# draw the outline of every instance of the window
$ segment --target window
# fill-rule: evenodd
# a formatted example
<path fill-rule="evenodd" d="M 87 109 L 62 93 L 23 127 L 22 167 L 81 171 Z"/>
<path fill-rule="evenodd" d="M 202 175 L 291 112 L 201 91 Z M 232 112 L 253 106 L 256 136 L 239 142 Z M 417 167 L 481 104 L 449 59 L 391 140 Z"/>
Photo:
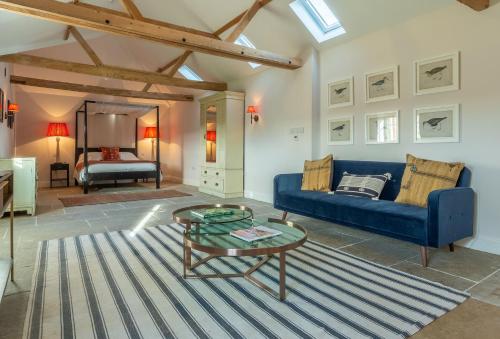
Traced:
<path fill-rule="evenodd" d="M 182 74 L 186 79 L 196 81 L 203 81 L 203 80 L 199 75 L 186 65 L 184 65 L 179 68 L 178 72 Z"/>
<path fill-rule="evenodd" d="M 289 5 L 295 13 L 315 38 L 320 43 L 338 36 L 344 34 L 345 30 L 340 23 L 324 0 L 296 0 Z"/>
<path fill-rule="evenodd" d="M 256 48 L 255 46 L 245 35 L 241 34 L 235 42 L 235 44 L 251 48 Z M 250 62 L 247 63 L 254 69 L 257 68 L 261 66 L 261 64 Z"/>

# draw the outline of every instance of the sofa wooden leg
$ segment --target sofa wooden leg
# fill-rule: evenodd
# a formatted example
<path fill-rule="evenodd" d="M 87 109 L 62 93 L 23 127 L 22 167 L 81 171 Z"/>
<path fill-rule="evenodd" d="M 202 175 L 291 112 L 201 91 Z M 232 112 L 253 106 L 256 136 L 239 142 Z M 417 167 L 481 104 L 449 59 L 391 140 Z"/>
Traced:
<path fill-rule="evenodd" d="M 427 267 L 428 261 L 428 248 L 424 246 L 421 246 L 420 249 L 421 259 L 421 263 L 423 267 Z"/>
<path fill-rule="evenodd" d="M 283 211 L 282 218 L 283 221 L 285 221 L 287 217 L 288 213 L 289 212 Z"/>
<path fill-rule="evenodd" d="M 454 252 L 455 249 L 454 244 L 455 243 L 451 243 L 450 242 L 449 247 L 450 252 Z"/>

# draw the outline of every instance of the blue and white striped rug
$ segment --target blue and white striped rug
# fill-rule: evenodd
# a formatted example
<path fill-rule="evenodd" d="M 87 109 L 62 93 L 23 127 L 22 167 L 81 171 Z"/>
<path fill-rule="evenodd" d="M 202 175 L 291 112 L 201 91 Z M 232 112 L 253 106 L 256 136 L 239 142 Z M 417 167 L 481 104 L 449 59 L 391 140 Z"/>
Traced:
<path fill-rule="evenodd" d="M 199 280 L 182 278 L 182 226 L 171 225 L 145 229 L 133 236 L 127 231 L 89 235 L 41 242 L 38 255 L 24 331 L 25 338 L 261 338 L 397 338 L 408 337 L 466 300 L 469 295 L 445 286 L 374 264 L 314 242 L 308 242 L 302 247 L 289 253 L 287 257 L 287 299 L 282 303 L 242 278 Z M 214 260 L 200 268 L 200 272 L 231 272 L 243 270 L 255 263 L 255 258 L 225 258 Z M 278 289 L 278 260 L 274 259 L 255 273 L 256 277 Z"/>

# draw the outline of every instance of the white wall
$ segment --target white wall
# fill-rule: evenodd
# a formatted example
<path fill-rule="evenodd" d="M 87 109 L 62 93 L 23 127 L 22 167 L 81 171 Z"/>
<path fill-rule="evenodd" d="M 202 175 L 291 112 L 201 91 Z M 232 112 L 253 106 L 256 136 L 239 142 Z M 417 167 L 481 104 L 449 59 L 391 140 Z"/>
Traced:
<path fill-rule="evenodd" d="M 317 79 L 318 57 L 316 50 L 309 50 L 303 58 L 304 66 L 298 70 L 292 71 L 277 69 L 270 69 L 250 77 L 229 83 L 230 90 L 246 92 L 246 105 L 256 105 L 259 110 L 260 119 L 258 123 L 250 124 L 250 115 L 246 114 L 245 129 L 245 196 L 259 200 L 271 202 L 273 197 L 273 179 L 276 174 L 290 172 L 302 172 L 304 160 L 312 158 L 313 136 L 316 132 L 313 128 L 313 118 L 317 113 L 317 98 L 314 94 L 317 89 L 315 83 Z M 303 129 L 303 133 L 299 133 L 296 140 L 290 131 L 295 128 Z"/>
<path fill-rule="evenodd" d="M 196 100 L 192 102 L 177 102 L 171 108 L 168 120 L 169 122 L 168 135 L 167 176 L 168 181 L 181 182 L 188 185 L 199 186 L 199 174 L 200 170 L 199 153 L 200 146 L 199 142 L 200 138 L 200 103 Z"/>
<path fill-rule="evenodd" d="M 4 118 L 3 123 L 0 123 L 0 158 L 7 158 L 11 157 L 14 153 L 14 129 L 7 128 L 7 122 Z M 0 105 L 4 105 L 4 116 L 7 109 L 7 100 L 9 99 L 15 101 L 14 93 L 11 89 L 10 80 L 11 69 L 10 65 L 4 63 L 0 63 L 0 88 L 3 90 L 5 99 L 4 98 L 4 103 L 0 103 Z"/>
<path fill-rule="evenodd" d="M 445 161 L 461 161 L 471 168 L 473 175 L 472 184 L 477 196 L 477 211 L 476 234 L 473 240 L 466 242 L 471 247 L 500 254 L 500 212 L 498 208 L 500 161 L 497 151 L 500 147 L 500 135 L 498 131 L 500 124 L 500 43 L 497 36 L 500 31 L 500 5 L 496 5 L 485 11 L 479 13 L 457 3 L 437 11 L 362 37 L 355 40 L 321 52 L 320 56 L 321 74 L 321 126 L 320 153 L 333 153 L 338 159 L 355 159 L 404 161 L 406 152 L 417 156 Z M 414 144 L 412 131 L 413 107 L 461 103 L 461 142 L 448 144 Z M 413 96 L 413 61 L 459 50 L 461 54 L 461 91 L 419 96 Z M 378 103 L 364 104 L 364 73 L 377 70 L 392 65 L 400 65 L 400 99 Z M 368 112 L 382 112 L 389 110 L 400 110 L 400 143 L 395 145 L 364 145 L 364 114 Z M 355 106 L 341 109 L 327 110 L 327 82 L 352 75 L 355 79 Z M 354 114 L 354 146 L 327 146 L 326 125 L 328 118 L 346 114 Z"/>

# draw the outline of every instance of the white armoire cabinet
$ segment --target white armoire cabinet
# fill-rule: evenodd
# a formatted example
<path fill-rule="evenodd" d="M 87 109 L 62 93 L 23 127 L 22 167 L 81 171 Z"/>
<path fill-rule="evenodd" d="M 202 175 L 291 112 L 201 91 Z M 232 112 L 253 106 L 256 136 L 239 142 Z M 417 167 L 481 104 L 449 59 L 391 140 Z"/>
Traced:
<path fill-rule="evenodd" d="M 199 191 L 223 198 L 243 197 L 244 133 L 244 93 L 225 91 L 200 99 L 201 109 L 201 137 L 200 141 L 201 151 L 201 167 Z"/>
<path fill-rule="evenodd" d="M 30 215 L 34 215 L 36 211 L 37 181 L 37 175 L 36 158 L 12 158 L 10 159 L 0 159 L 0 170 L 12 170 L 14 173 L 14 211 L 25 211 Z"/>

